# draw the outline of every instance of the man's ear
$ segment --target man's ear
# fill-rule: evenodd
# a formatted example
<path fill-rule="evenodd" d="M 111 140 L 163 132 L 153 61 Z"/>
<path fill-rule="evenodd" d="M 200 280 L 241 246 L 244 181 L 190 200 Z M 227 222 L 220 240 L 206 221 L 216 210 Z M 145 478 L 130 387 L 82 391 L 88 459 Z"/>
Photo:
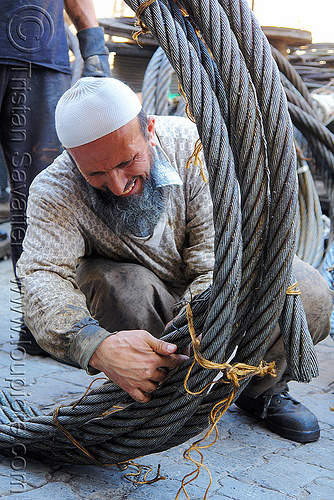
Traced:
<path fill-rule="evenodd" d="M 151 116 L 148 117 L 148 122 L 147 127 L 149 138 L 149 142 L 151 146 L 156 146 L 157 144 L 157 138 L 155 134 L 155 117 Z"/>

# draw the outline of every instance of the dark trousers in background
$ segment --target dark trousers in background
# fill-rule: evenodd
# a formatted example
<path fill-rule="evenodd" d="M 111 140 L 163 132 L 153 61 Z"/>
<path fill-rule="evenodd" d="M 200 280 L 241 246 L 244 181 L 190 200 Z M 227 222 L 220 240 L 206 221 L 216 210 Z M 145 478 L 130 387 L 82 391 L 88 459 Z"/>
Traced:
<path fill-rule="evenodd" d="M 22 251 L 22 243 L 26 228 L 26 210 L 29 187 L 36 175 L 53 162 L 55 158 L 61 153 L 62 149 L 56 134 L 54 120 L 54 113 L 56 105 L 60 97 L 70 85 L 70 75 L 24 63 L 18 64 L 0 64 L 0 141 L 7 168 L 10 190 L 11 256 L 14 269 Z"/>

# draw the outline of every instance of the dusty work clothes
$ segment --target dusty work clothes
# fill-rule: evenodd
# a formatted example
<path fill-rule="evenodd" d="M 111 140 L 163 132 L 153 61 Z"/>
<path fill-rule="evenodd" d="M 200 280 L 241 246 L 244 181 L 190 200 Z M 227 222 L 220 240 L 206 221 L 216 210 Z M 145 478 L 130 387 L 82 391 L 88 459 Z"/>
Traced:
<path fill-rule="evenodd" d="M 325 280 L 317 270 L 310 265 L 295 257 L 293 263 L 293 271 L 298 281 L 301 294 L 301 299 L 305 312 L 310 333 L 314 344 L 316 344 L 325 339 L 330 333 L 330 319 L 333 308 L 333 303 L 334 293 L 329 288 Z M 292 378 L 288 368 L 284 352 L 283 340 L 281 335 L 279 326 L 277 325 L 273 333 L 268 350 L 264 357 L 267 362 L 274 361 L 277 373 L 277 377 L 273 378 L 272 376 L 268 375 L 262 378 L 258 377 L 254 377 L 243 392 L 252 399 L 262 395 L 277 394 L 287 390 L 287 384 Z"/>
<path fill-rule="evenodd" d="M 165 209 L 152 237 L 143 238 L 123 236 L 117 237 L 107 223 L 96 214 L 81 174 L 66 151 L 37 177 L 31 186 L 28 207 L 28 225 L 23 254 L 18 264 L 18 271 L 23 291 L 23 309 L 26 322 L 41 346 L 58 358 L 76 362 L 85 369 L 92 354 L 101 341 L 111 334 L 94 319 L 87 307 L 85 295 L 80 291 L 76 279 L 76 269 L 82 258 L 94 255 L 108 258 L 116 262 L 131 263 L 141 265 L 153 273 L 180 298 L 181 303 L 204 290 L 211 283 L 214 260 L 213 251 L 214 231 L 212 217 L 212 205 L 208 184 L 204 183 L 199 167 L 192 164 L 186 169 L 187 161 L 192 155 L 197 137 L 196 127 L 187 119 L 178 117 L 156 117 L 156 133 L 159 143 L 156 147 L 170 165 L 179 175 L 183 184 L 170 186 L 167 191 Z"/>
<path fill-rule="evenodd" d="M 89 257 L 82 260 L 77 271 L 77 281 L 81 289 L 85 294 L 91 313 L 105 329 L 111 332 L 123 330 L 145 329 L 158 338 L 162 335 L 166 323 L 173 317 L 173 306 L 178 299 L 177 294 L 163 283 L 154 273 L 143 267 L 135 264 L 119 263 L 100 257 Z M 323 278 L 318 271 L 308 264 L 295 257 L 293 265 L 294 274 L 298 280 L 301 291 L 301 296 L 313 342 L 316 344 L 328 336 L 330 329 L 330 318 L 333 307 L 332 301 L 334 295 Z M 277 373 L 276 378 L 269 375 L 262 378 L 255 376 L 244 390 L 244 394 L 252 398 L 263 395 L 276 394 L 287 390 L 287 383 L 292 379 L 285 359 L 283 341 L 277 324 L 264 359 L 268 362 L 274 361 Z"/>
<path fill-rule="evenodd" d="M 82 259 L 77 271 L 77 281 L 80 288 L 84 293 L 91 313 L 101 326 L 110 332 L 125 330 L 146 330 L 157 338 L 161 337 L 166 325 L 173 317 L 173 309 L 179 298 L 179 294 L 159 279 L 152 271 L 138 264 L 113 262 L 109 259 L 98 257 L 89 257 Z"/>

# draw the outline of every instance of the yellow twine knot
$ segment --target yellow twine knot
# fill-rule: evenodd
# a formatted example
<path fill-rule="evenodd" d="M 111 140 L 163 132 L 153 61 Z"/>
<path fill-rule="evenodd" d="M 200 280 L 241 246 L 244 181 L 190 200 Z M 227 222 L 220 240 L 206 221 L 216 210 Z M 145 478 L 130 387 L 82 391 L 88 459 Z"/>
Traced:
<path fill-rule="evenodd" d="M 216 363 L 206 359 L 200 354 L 200 340 L 196 337 L 196 333 L 193 324 L 193 315 L 189 302 L 186 308 L 189 332 L 191 337 L 194 354 L 194 360 L 185 378 L 184 387 L 187 392 L 192 395 L 198 395 L 214 384 L 223 382 L 232 384 L 231 391 L 229 396 L 215 404 L 210 413 L 210 421 L 211 425 L 204 437 L 192 444 L 183 454 L 184 458 L 190 461 L 195 465 L 195 469 L 183 478 L 181 485 L 174 500 L 178 500 L 181 492 L 185 494 L 187 499 L 191 500 L 186 490 L 186 485 L 190 483 L 196 479 L 200 473 L 200 469 L 204 468 L 207 472 L 209 476 L 209 484 L 202 500 L 206 500 L 208 492 L 212 483 L 212 477 L 210 471 L 203 462 L 204 458 L 201 450 L 212 447 L 218 438 L 218 432 L 217 425 L 220 419 L 232 403 L 236 394 L 241 379 L 256 375 L 263 377 L 268 374 L 272 376 L 276 377 L 275 362 L 268 363 L 261 361 L 258 367 L 237 362 L 234 366 L 227 363 Z M 198 392 L 192 392 L 187 387 L 187 383 L 192 369 L 196 362 L 204 368 L 217 370 L 225 372 L 223 376 L 228 380 L 221 379 L 212 382 L 208 384 Z M 215 436 L 214 441 L 206 445 L 202 444 L 210 435 L 215 430 Z M 199 455 L 199 459 L 195 459 L 189 454 L 194 451 Z"/>
<path fill-rule="evenodd" d="M 301 295 L 301 292 L 299 288 L 299 283 L 297 282 L 295 282 L 287 288 L 286 295 L 294 295 L 296 296 Z"/>
<path fill-rule="evenodd" d="M 135 24 L 136 27 L 140 27 L 140 29 L 134 33 L 132 37 L 136 41 L 139 46 L 141 46 L 138 40 L 140 34 L 146 34 L 150 32 L 150 30 L 148 29 L 140 18 L 141 15 L 144 10 L 156 0 L 145 0 L 137 9 L 135 14 L 137 18 L 137 20 Z"/>
<path fill-rule="evenodd" d="M 196 337 L 196 333 L 193 324 L 193 316 L 190 304 L 188 303 L 186 307 L 188 326 L 194 352 L 194 360 L 188 371 L 184 381 L 184 388 L 189 394 L 196 395 L 200 394 L 214 383 L 227 383 L 231 382 L 233 387 L 238 390 L 239 386 L 239 380 L 255 375 L 261 376 L 262 377 L 267 374 L 271 374 L 273 376 L 277 376 L 274 362 L 268 363 L 261 361 L 259 366 L 254 366 L 243 363 L 237 363 L 234 365 L 225 362 L 223 363 L 217 363 L 203 357 L 200 351 L 200 340 Z M 187 385 L 192 369 L 196 362 L 205 369 L 210 369 L 224 372 L 224 377 L 228 380 L 221 380 L 207 384 L 204 388 L 197 392 L 191 392 Z"/>

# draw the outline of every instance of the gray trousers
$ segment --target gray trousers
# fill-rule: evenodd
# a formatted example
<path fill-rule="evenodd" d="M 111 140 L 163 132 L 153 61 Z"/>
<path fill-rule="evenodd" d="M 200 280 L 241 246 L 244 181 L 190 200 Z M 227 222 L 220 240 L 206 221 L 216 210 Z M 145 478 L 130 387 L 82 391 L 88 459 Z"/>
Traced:
<path fill-rule="evenodd" d="M 179 300 L 179 296 L 165 285 L 154 273 L 142 266 L 130 263 L 119 263 L 102 257 L 89 257 L 81 260 L 77 270 L 77 282 L 86 297 L 88 307 L 92 316 L 99 321 L 100 326 L 111 332 L 122 330 L 146 330 L 157 338 L 161 336 L 167 322 L 173 318 L 172 310 L 175 303 Z"/>
<path fill-rule="evenodd" d="M 92 316 L 97 319 L 102 327 L 111 332 L 122 330 L 142 329 L 159 338 L 163 333 L 166 323 L 171 320 L 173 316 L 172 312 L 174 304 L 178 301 L 179 296 L 158 278 L 154 273 L 140 265 L 128 263 L 118 263 L 106 258 L 98 257 L 83 258 L 77 270 L 77 281 L 80 288 L 86 297 L 88 307 Z M 306 314 L 311 335 L 315 344 L 324 339 L 330 333 L 330 318 L 332 310 L 332 293 L 323 277 L 312 267 L 295 257 L 293 269 L 302 293 L 301 297 Z M 266 394 L 276 394 L 287 389 L 287 382 L 292 379 L 287 367 L 280 331 L 278 325 L 274 331 L 266 354 L 264 359 L 269 362 L 275 361 L 278 376 L 274 378 L 270 376 L 260 378 L 254 377 L 244 390 L 247 395 L 253 398 Z"/>

